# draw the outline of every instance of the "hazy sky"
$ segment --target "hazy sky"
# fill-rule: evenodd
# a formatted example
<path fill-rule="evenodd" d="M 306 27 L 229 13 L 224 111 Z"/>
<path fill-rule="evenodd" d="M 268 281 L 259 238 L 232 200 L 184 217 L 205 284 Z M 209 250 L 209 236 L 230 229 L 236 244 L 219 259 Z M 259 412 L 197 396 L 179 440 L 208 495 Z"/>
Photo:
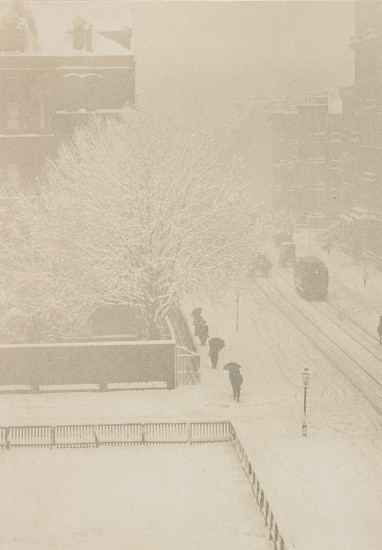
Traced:
<path fill-rule="evenodd" d="M 131 4 L 134 31 L 133 44 L 137 59 L 137 92 L 143 101 L 158 102 L 162 107 L 188 117 L 207 117 L 226 108 L 227 103 L 251 92 L 276 95 L 299 92 L 308 93 L 327 89 L 335 91 L 339 87 L 353 82 L 353 53 L 349 46 L 354 24 L 354 2 L 271 2 L 256 2 L 144 2 Z"/>
<path fill-rule="evenodd" d="M 248 94 L 282 95 L 330 90 L 335 92 L 339 86 L 352 84 L 353 78 L 353 53 L 348 44 L 354 28 L 354 2 L 288 1 L 275 2 L 265 1 L 243 2 L 136 2 L 95 0 L 81 1 L 60 0 L 53 3 L 66 16 L 74 11 L 90 19 L 108 20 L 117 25 L 129 20 L 133 28 L 133 46 L 137 61 L 137 93 L 143 103 L 153 103 L 186 119 L 213 120 L 229 109 L 233 101 Z"/>

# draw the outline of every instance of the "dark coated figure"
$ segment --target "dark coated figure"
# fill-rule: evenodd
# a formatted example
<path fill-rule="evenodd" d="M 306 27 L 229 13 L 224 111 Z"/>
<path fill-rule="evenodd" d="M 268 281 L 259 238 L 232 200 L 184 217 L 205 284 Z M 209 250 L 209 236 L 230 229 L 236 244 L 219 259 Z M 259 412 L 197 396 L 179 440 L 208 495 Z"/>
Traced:
<path fill-rule="evenodd" d="M 209 338 L 209 330 L 206 321 L 202 321 L 202 323 L 198 331 L 198 334 L 200 341 L 201 346 L 205 346 L 208 338 Z"/>
<path fill-rule="evenodd" d="M 198 307 L 199 308 L 195 308 L 192 312 L 191 315 L 193 319 L 194 330 L 194 334 L 195 336 L 199 336 L 199 331 L 202 324 L 203 320 L 201 313 L 202 312 L 202 308 Z"/>
<path fill-rule="evenodd" d="M 229 376 L 233 392 L 233 397 L 238 403 L 240 400 L 241 387 L 243 382 L 243 378 L 240 372 L 238 371 L 230 371 Z"/>
<path fill-rule="evenodd" d="M 211 365 L 214 370 L 215 368 L 216 370 L 218 361 L 219 353 L 216 349 L 210 348 L 209 354 L 211 361 Z"/>
<path fill-rule="evenodd" d="M 219 356 L 219 352 L 225 347 L 225 343 L 223 339 L 216 337 L 210 339 L 208 343 L 210 348 L 209 354 L 211 361 L 211 365 L 213 369 L 216 369 L 217 367 L 218 360 Z"/>
<path fill-rule="evenodd" d="M 194 335 L 198 337 L 200 334 L 200 330 L 201 330 L 203 325 L 205 322 L 202 316 L 195 316 L 193 320 L 194 328 Z"/>

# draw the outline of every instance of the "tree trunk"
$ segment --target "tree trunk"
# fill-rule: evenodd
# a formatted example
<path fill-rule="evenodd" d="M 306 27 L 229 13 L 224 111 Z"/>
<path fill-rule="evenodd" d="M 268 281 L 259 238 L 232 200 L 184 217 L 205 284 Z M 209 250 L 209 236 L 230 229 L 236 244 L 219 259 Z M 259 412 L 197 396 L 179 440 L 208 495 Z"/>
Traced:
<path fill-rule="evenodd" d="M 148 323 L 148 331 L 149 339 L 152 340 L 159 340 L 161 339 L 161 335 L 160 330 L 158 326 L 154 320 L 150 319 Z"/>

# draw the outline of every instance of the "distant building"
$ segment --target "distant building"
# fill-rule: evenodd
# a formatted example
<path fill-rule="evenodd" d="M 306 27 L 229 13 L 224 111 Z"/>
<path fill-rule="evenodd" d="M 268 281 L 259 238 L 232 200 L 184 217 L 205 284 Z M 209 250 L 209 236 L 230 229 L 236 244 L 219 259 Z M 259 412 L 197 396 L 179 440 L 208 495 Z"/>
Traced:
<path fill-rule="evenodd" d="M 341 187 L 340 168 L 342 132 L 342 121 L 341 104 L 337 101 L 329 101 L 327 95 L 306 96 L 305 101 L 290 101 L 279 105 L 272 114 L 273 150 L 273 207 L 276 212 L 280 212 L 295 220 L 307 222 L 314 226 L 324 226 L 338 214 L 341 206 Z"/>
<path fill-rule="evenodd" d="M 60 142 L 69 136 L 75 126 L 86 123 L 92 114 L 109 115 L 119 113 L 126 102 L 135 103 L 135 60 L 130 48 L 132 30 L 127 27 L 111 27 L 105 20 L 100 23 L 81 17 L 76 11 L 76 2 L 64 2 L 66 10 L 64 15 L 59 11 L 58 3 L 36 1 L 30 2 L 0 2 L 0 185 L 14 184 L 24 189 L 38 177 L 46 157 L 54 152 Z M 68 6 L 72 13 L 68 16 Z"/>
<path fill-rule="evenodd" d="M 368 257 L 373 262 L 382 266 L 382 55 L 382 3 L 378 1 L 369 1 L 364 0 L 355 2 L 355 36 L 350 40 L 355 56 L 355 85 L 340 89 L 344 107 L 344 147 L 343 168 L 344 210 L 341 216 L 342 234 L 345 249 L 355 257 Z"/>
<path fill-rule="evenodd" d="M 223 148 L 233 154 L 244 158 L 248 171 L 247 175 L 253 183 L 253 192 L 256 193 L 258 199 L 268 198 L 272 180 L 272 143 L 271 122 L 272 112 L 275 102 L 265 98 L 256 97 L 254 98 L 246 98 L 235 101 L 232 106 L 232 110 L 226 118 L 225 125 L 219 129 L 219 135 Z"/>

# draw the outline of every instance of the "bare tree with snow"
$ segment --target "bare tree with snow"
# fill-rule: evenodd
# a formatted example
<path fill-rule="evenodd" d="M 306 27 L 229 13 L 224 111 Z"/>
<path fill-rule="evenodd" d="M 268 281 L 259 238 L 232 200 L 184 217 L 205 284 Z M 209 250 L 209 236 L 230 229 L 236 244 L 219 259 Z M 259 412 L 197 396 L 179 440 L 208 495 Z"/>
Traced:
<path fill-rule="evenodd" d="M 259 232 L 249 217 L 255 203 L 242 166 L 238 160 L 222 158 L 214 141 L 207 136 L 192 133 L 178 127 L 173 121 L 162 115 L 127 108 L 119 119 L 95 119 L 86 127 L 77 130 L 71 141 L 62 146 L 56 159 L 48 164 L 46 183 L 32 209 L 27 205 L 28 199 L 19 200 L 19 211 L 30 209 L 27 218 L 28 232 L 27 243 L 29 263 L 23 267 L 25 274 L 17 279 L 22 283 L 30 285 L 25 295 L 31 297 L 42 313 L 55 311 L 63 334 L 75 333 L 87 315 L 100 304 L 128 304 L 141 311 L 151 338 L 158 338 L 159 326 L 173 303 L 186 293 L 198 288 L 211 289 L 224 286 L 231 279 L 243 275 Z"/>

